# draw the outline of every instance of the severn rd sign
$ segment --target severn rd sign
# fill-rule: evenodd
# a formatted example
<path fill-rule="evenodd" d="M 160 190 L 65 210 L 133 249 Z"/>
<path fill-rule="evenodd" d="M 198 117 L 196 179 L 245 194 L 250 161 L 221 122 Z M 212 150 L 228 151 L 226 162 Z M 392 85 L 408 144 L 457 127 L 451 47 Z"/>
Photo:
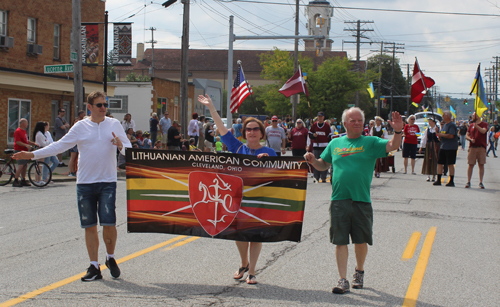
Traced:
<path fill-rule="evenodd" d="M 45 65 L 44 68 L 44 72 L 45 74 L 52 73 L 69 73 L 73 72 L 73 64 L 63 64 L 61 65 Z"/>

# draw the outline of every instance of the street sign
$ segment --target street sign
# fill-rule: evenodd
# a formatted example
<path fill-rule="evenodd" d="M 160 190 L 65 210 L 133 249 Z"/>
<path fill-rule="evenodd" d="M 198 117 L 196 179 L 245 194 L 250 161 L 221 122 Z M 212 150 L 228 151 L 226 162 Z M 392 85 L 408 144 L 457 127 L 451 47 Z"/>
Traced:
<path fill-rule="evenodd" d="M 75 52 L 71 52 L 70 55 L 70 62 L 76 62 L 77 60 L 77 53 Z"/>
<path fill-rule="evenodd" d="M 73 64 L 63 64 L 61 65 L 45 65 L 44 68 L 44 72 L 45 74 L 52 73 L 69 73 L 73 72 Z"/>
<path fill-rule="evenodd" d="M 346 105 L 350 108 L 350 107 L 354 107 L 356 105 L 354 104 L 350 104 Z"/>

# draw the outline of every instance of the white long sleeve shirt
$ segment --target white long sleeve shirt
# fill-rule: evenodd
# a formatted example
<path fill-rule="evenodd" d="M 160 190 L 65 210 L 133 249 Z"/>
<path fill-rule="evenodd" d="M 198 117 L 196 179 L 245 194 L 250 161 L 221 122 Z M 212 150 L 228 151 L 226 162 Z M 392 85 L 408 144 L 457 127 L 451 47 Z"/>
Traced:
<path fill-rule="evenodd" d="M 40 147 L 41 148 L 48 146 L 50 143 L 48 139 L 47 138 L 46 134 L 45 134 L 40 131 L 36 133 L 35 140 L 35 141 Z"/>
<path fill-rule="evenodd" d="M 85 184 L 101 182 L 117 182 L 117 167 L 116 152 L 117 146 L 112 143 L 113 133 L 122 141 L 123 145 L 121 153 L 125 155 L 125 148 L 131 148 L 131 144 L 126 135 L 120 122 L 114 118 L 105 117 L 104 121 L 97 123 L 93 122 L 88 118 L 77 122 L 62 139 L 34 152 L 34 159 L 38 159 L 56 155 L 78 145 L 79 155 L 77 178 L 77 184 Z"/>

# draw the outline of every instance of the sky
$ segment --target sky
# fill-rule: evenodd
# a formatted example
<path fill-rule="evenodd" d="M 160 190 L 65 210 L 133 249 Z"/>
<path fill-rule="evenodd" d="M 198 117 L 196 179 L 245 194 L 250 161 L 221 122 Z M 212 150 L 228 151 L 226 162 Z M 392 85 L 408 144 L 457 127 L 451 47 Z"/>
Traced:
<path fill-rule="evenodd" d="M 492 0 L 423 0 L 419 1 L 387 0 L 333 0 L 329 3 L 335 8 L 331 23 L 330 39 L 334 40 L 332 51 L 345 50 L 350 58 L 356 58 L 356 45 L 342 42 L 355 40 L 345 28 L 350 26 L 344 21 L 374 21 L 362 27 L 375 30 L 364 33 L 370 39 L 363 39 L 360 52 L 362 61 L 380 52 L 380 41 L 404 44 L 404 54 L 397 54 L 405 76 L 407 64 L 410 64 L 410 76 L 413 71 L 412 67 L 417 56 L 421 68 L 425 75 L 434 79 L 438 93 L 460 99 L 474 97 L 468 95 L 479 63 L 481 63 L 481 75 L 487 80 L 485 68 L 492 68 L 495 56 L 500 56 L 500 5 Z M 295 0 L 255 0 L 262 3 L 246 3 L 242 0 L 232 1 L 200 0 L 192 0 L 190 7 L 190 49 L 227 49 L 229 37 L 229 16 L 234 15 L 234 32 L 236 36 L 251 35 L 294 35 Z M 150 27 L 154 27 L 155 48 L 181 48 L 183 6 L 180 0 L 166 9 L 161 4 L 165 1 L 137 0 L 106 0 L 106 9 L 109 13 L 109 22 L 133 22 L 133 57 L 135 57 L 137 43 L 151 41 Z M 274 46 L 284 50 L 294 50 L 293 40 L 237 40 L 234 45 L 234 49 L 248 49 L 271 50 Z M 471 16 L 444 14 L 429 14 L 410 12 L 375 11 L 366 9 L 382 9 L 460 13 L 494 14 L 499 16 Z M 301 6 L 299 17 L 300 21 L 299 30 L 301 35 L 307 35 L 306 25 L 305 6 Z M 304 44 L 300 41 L 298 50 L 304 50 Z M 112 34 L 107 45 L 112 48 Z M 300 0 L 300 5 L 307 5 L 308 1 Z M 151 48 L 151 43 L 146 43 L 144 48 Z M 266 3 L 280 3 L 286 5 L 268 4 Z M 113 33 L 110 25 L 109 33 Z"/>

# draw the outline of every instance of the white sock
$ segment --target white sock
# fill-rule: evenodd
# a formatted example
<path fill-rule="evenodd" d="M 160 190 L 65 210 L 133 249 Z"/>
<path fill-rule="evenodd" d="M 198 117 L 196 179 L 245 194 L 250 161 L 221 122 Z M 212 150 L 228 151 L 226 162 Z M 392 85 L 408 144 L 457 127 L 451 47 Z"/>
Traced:
<path fill-rule="evenodd" d="M 99 263 L 96 261 L 91 261 L 92 266 L 93 264 L 98 270 L 99 268 Z"/>
<path fill-rule="evenodd" d="M 113 254 L 109 254 L 107 253 L 106 259 L 109 260 L 111 258 L 115 258 L 115 255 Z"/>

